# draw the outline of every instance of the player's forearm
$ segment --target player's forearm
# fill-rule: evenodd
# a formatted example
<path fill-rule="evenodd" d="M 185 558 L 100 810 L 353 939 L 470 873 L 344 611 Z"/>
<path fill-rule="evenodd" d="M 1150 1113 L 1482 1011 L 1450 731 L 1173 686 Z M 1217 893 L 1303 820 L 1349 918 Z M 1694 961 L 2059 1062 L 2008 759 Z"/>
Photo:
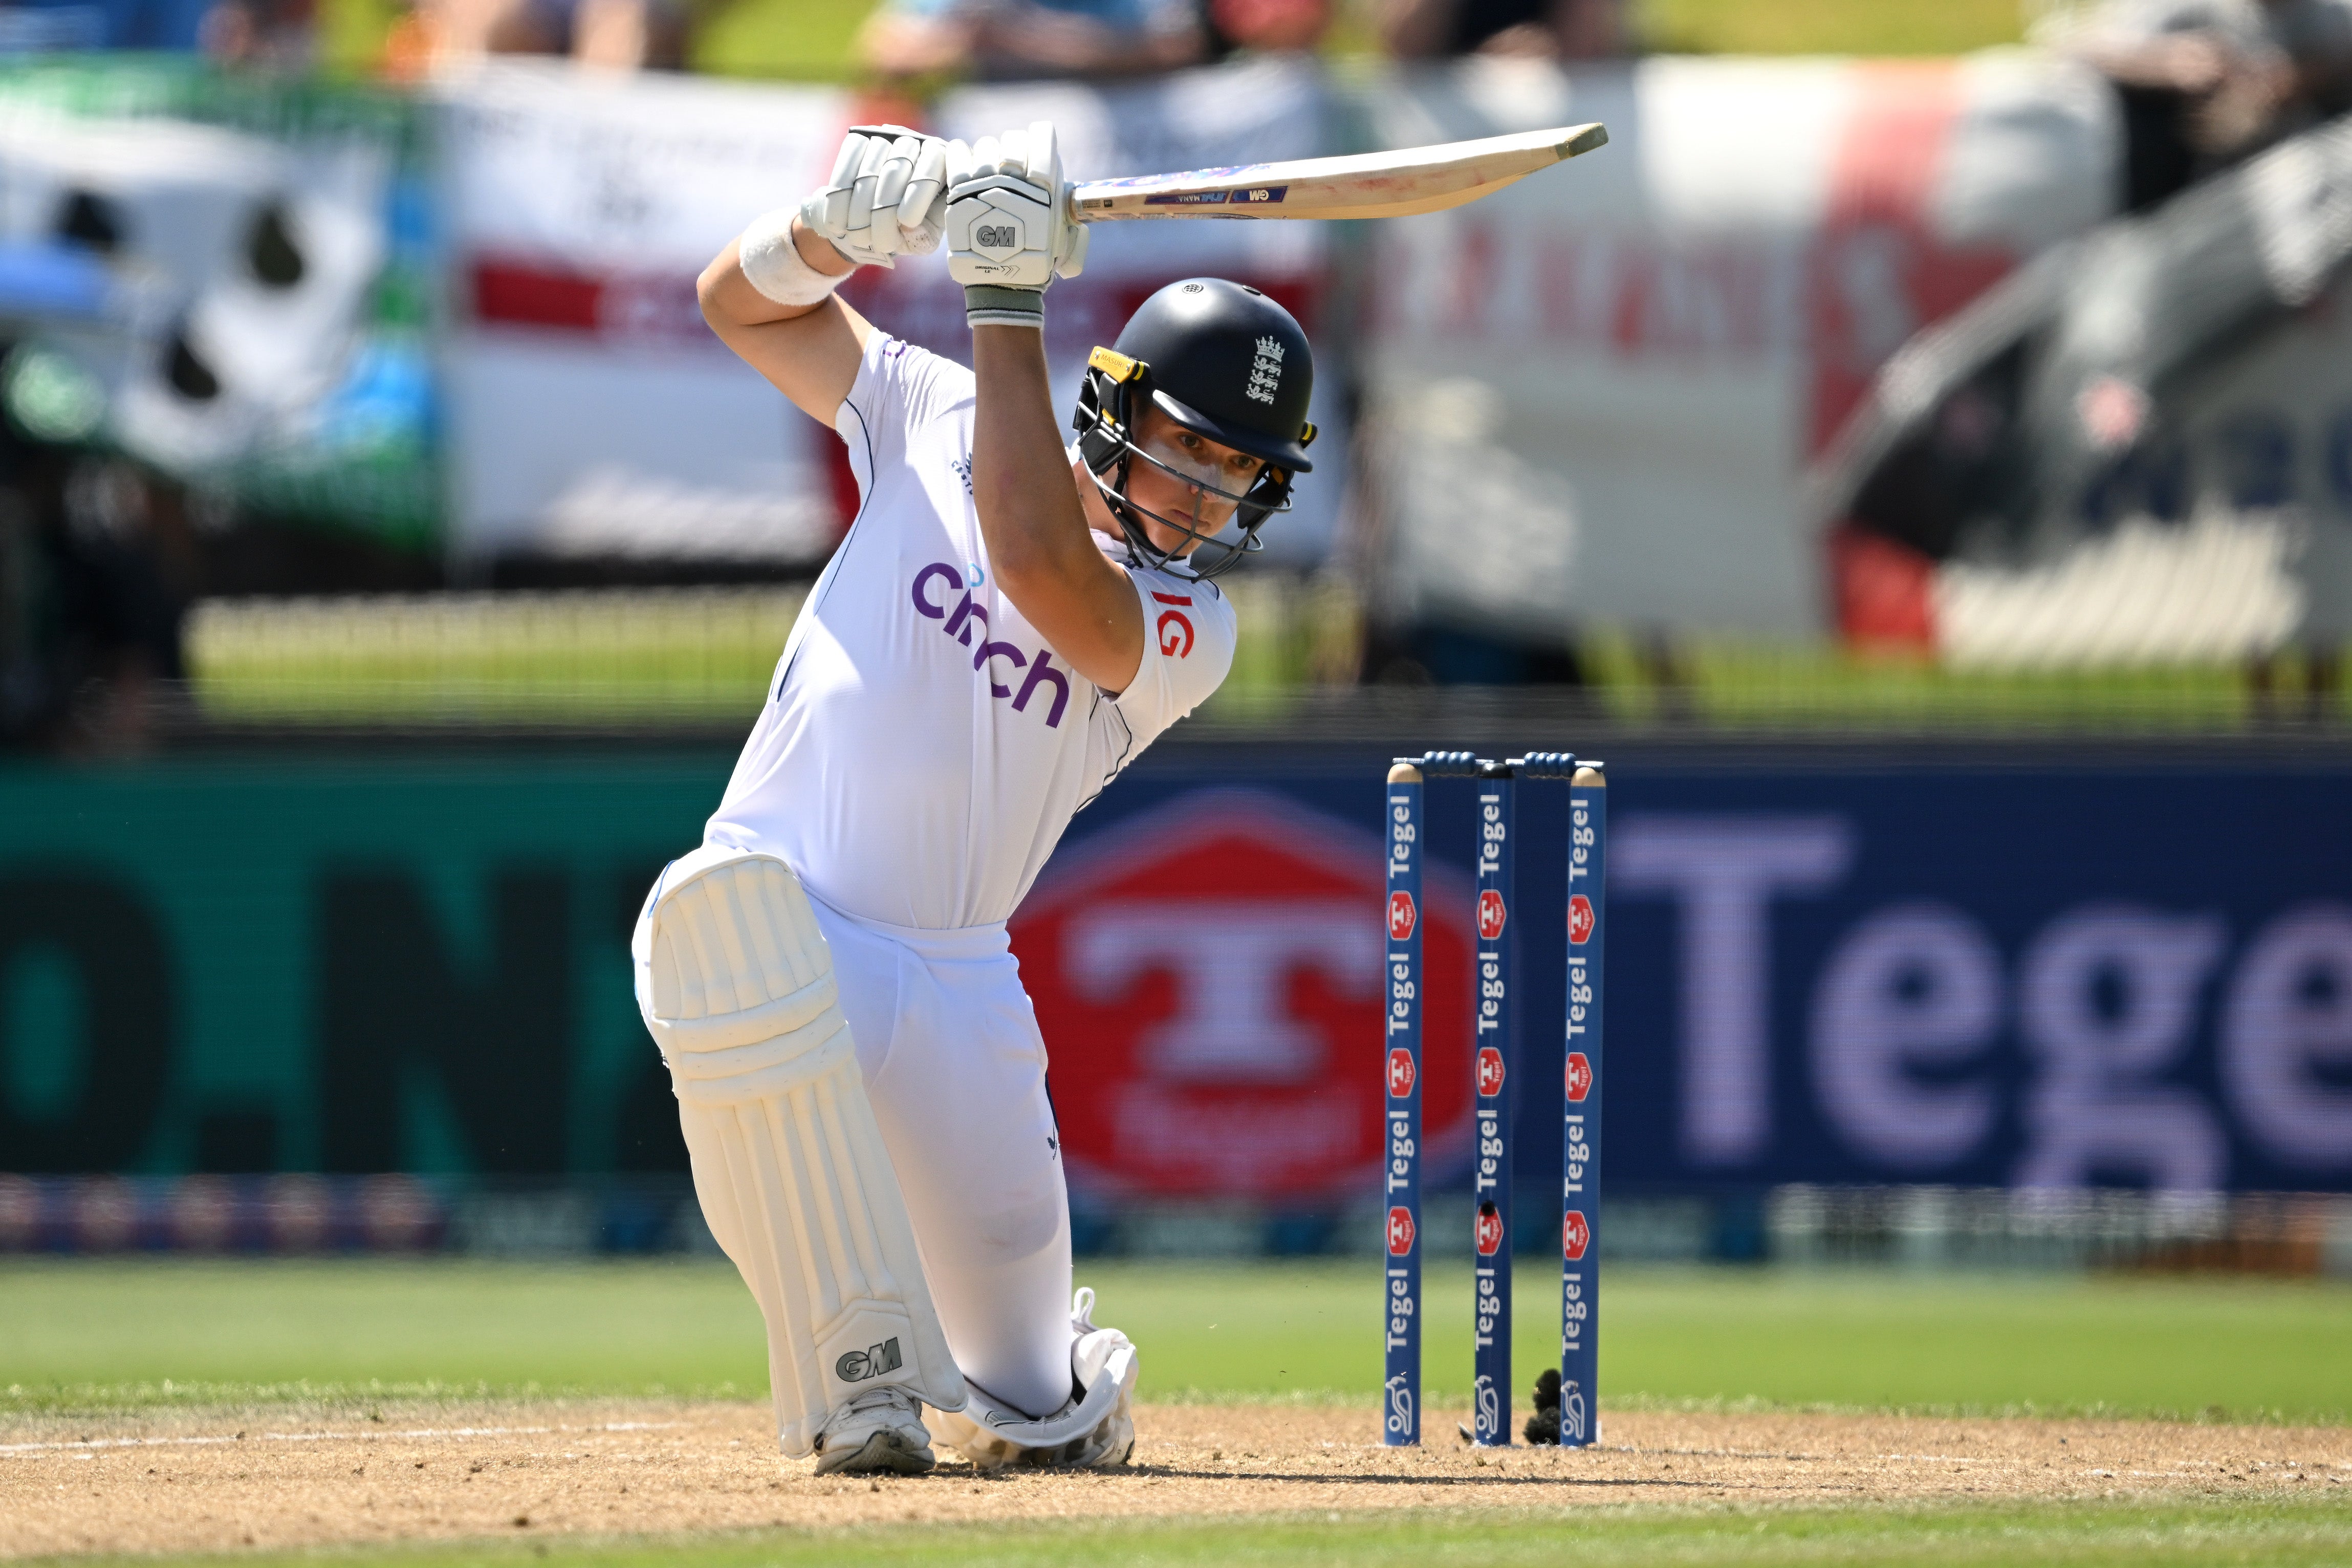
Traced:
<path fill-rule="evenodd" d="M 1045 586 L 1077 581 L 1087 567 L 1101 567 L 1069 475 L 1068 461 L 1053 416 L 1047 368 L 1039 331 L 1021 327 L 983 325 L 973 329 L 974 363 L 977 388 L 972 477 L 976 507 L 1000 585 L 1018 597 L 1015 584 Z"/>
<path fill-rule="evenodd" d="M 806 316 L 824 306 L 824 300 L 799 305 L 781 303 L 761 291 L 744 273 L 740 240 L 731 240 L 698 279 L 698 296 L 705 319 L 723 339 L 730 328 L 772 324 Z M 827 278 L 843 278 L 855 270 L 855 264 L 794 217 L 791 237 L 797 256 L 813 270 Z"/>
<path fill-rule="evenodd" d="M 698 279 L 698 294 L 707 323 L 725 344 L 811 416 L 830 427 L 855 382 L 870 329 L 856 312 L 830 293 L 829 286 L 856 266 L 822 236 L 809 234 L 795 217 L 787 230 L 772 216 L 727 247 Z M 793 256 L 782 258 L 775 253 L 788 233 Z M 752 271 L 746 271 L 746 249 L 751 248 Z"/>
<path fill-rule="evenodd" d="M 981 325 L 974 329 L 976 394 L 972 476 L 975 505 L 997 585 L 1069 666 L 1107 692 L 1121 692 L 1135 676 L 1143 654 L 1143 621 L 1135 592 L 1125 574 L 1108 563 L 1092 540 L 1052 409 L 1041 332 L 1026 326 Z"/>

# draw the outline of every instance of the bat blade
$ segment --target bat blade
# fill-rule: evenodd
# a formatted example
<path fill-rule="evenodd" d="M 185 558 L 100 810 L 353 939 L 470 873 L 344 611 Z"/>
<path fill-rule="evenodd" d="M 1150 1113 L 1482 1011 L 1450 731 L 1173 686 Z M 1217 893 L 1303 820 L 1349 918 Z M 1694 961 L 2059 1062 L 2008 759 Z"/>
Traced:
<path fill-rule="evenodd" d="M 1081 223 L 1155 218 L 1356 219 L 1406 216 L 1443 210 L 1478 199 L 1542 169 L 1607 144 L 1607 131 L 1596 123 L 1387 152 L 1081 183 L 1069 188 L 1070 215 Z"/>

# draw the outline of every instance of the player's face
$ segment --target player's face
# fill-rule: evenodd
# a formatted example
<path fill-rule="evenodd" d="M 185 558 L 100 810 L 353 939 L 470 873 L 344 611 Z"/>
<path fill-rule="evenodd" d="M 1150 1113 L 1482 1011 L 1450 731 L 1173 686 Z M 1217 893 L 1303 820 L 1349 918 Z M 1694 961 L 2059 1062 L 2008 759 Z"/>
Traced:
<path fill-rule="evenodd" d="M 1233 499 L 1249 490 L 1265 466 L 1263 461 L 1208 438 L 1180 425 L 1155 407 L 1146 405 L 1137 422 L 1136 445 L 1155 461 L 1129 464 L 1126 494 L 1141 513 L 1144 530 L 1155 547 L 1174 557 L 1188 554 L 1201 542 L 1152 516 L 1181 520 L 1203 535 L 1213 535 L 1230 522 L 1237 505 Z"/>

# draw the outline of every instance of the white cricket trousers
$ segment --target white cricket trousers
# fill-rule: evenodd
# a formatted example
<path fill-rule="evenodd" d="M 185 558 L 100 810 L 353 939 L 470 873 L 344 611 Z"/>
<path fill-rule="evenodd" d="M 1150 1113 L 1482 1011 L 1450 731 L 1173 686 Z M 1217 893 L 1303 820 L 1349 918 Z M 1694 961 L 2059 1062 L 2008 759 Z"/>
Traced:
<path fill-rule="evenodd" d="M 937 1311 L 957 1364 L 966 1378 L 1000 1402 L 1038 1417 L 1058 1411 L 1072 1396 L 1071 1260 L 1067 1197 L 1045 1078 L 1046 1052 L 1003 924 L 938 931 L 887 925 L 837 911 L 811 894 L 811 906 L 830 949 L 845 1017 L 882 1136 L 904 1195 Z"/>

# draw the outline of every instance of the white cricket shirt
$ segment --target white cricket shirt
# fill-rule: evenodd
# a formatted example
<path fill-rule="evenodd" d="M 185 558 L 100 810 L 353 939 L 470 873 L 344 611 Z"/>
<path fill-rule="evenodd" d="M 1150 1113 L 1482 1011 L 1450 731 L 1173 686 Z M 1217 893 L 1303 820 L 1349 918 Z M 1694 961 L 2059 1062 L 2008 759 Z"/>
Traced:
<path fill-rule="evenodd" d="M 894 926 L 939 930 L 1001 923 L 1012 915 L 1074 816 L 1156 737 L 1216 689 L 1232 666 L 1236 633 L 1233 606 L 1213 584 L 1135 563 L 1122 543 L 1100 542 L 1127 569 L 1143 606 L 1147 647 L 1129 689 L 1111 698 L 1067 667 L 995 585 L 970 484 L 975 382 L 970 370 L 877 331 L 835 422 L 861 489 L 861 510 L 800 612 L 762 711 L 706 831 L 706 841 L 776 854 L 795 868 L 813 895 L 845 913 Z"/>

